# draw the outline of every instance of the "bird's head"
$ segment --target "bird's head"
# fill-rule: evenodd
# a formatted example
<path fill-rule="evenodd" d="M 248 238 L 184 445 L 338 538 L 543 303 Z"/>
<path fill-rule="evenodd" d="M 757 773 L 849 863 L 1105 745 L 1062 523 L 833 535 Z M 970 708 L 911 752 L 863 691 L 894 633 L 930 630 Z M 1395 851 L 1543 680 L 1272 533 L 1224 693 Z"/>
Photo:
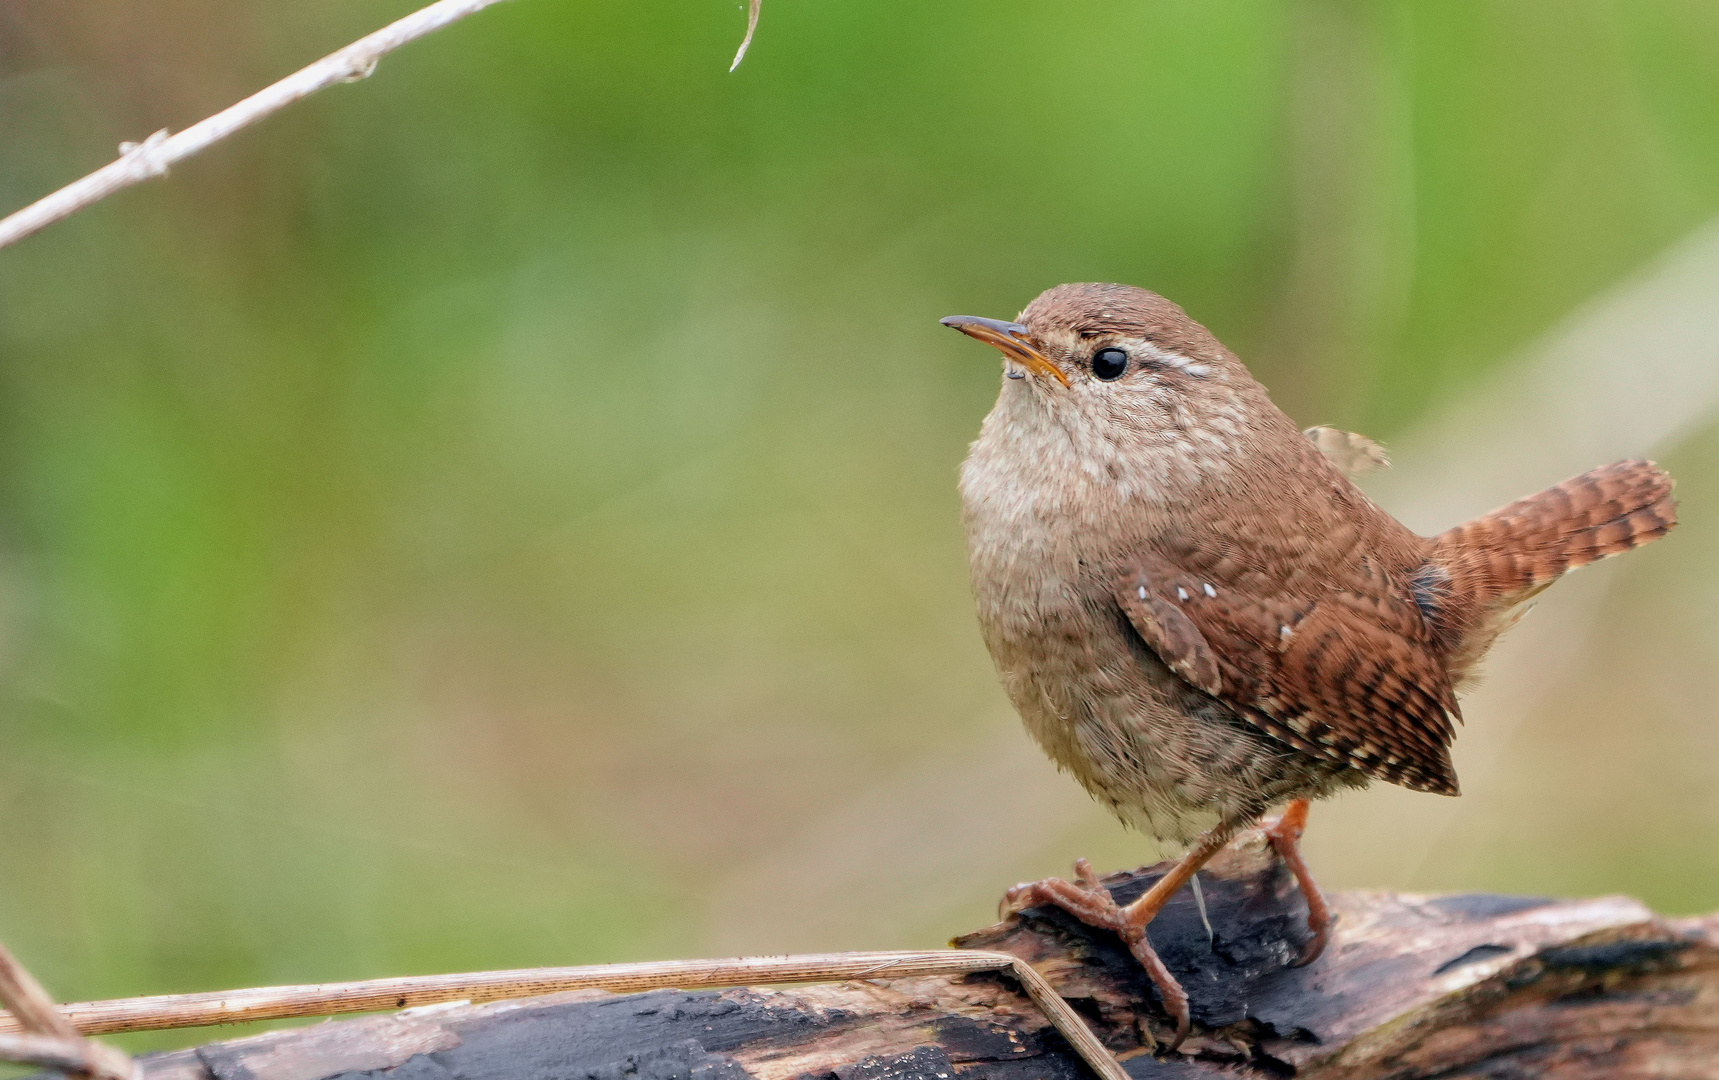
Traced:
<path fill-rule="evenodd" d="M 1187 316 L 1178 305 L 1150 291 L 1124 285 L 1083 283 L 1057 286 L 1041 294 L 1012 323 L 973 316 L 950 316 L 942 323 L 999 349 L 1004 355 L 1004 401 L 1013 393 L 1027 393 L 1050 411 L 1066 418 L 1082 413 L 1131 426 L 1157 427 L 1185 422 L 1208 410 L 1200 406 L 1232 401 L 1243 384 L 1253 384 L 1239 361 L 1205 328 Z"/>

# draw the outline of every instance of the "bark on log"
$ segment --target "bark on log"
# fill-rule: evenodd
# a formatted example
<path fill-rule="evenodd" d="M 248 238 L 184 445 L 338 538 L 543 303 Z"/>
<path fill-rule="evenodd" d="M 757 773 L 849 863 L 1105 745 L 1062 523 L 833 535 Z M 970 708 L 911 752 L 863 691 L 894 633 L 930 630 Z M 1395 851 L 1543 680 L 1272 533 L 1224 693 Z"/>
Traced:
<path fill-rule="evenodd" d="M 1254 836 L 1226 854 L 1201 876 L 1213 930 L 1210 938 L 1186 889 L 1152 926 L 1151 939 L 1190 992 L 1196 1032 L 1175 1055 L 1155 1056 L 1149 1047 L 1170 1030 L 1149 984 L 1118 941 L 1053 910 L 1035 909 L 957 940 L 959 946 L 1011 952 L 1027 959 L 1085 1014 L 1131 1075 L 1144 1080 L 1237 1077 L 1355 1080 L 1430 1078 L 1585 1080 L 1719 1080 L 1719 918 L 1662 919 L 1627 897 L 1569 901 L 1487 895 L 1419 896 L 1356 892 L 1332 898 L 1341 920 L 1326 955 L 1308 968 L 1287 968 L 1305 937 L 1305 909 L 1288 874 Z M 479 1005 L 440 1006 L 266 1034 L 143 1059 L 146 1080 L 792 1080 L 1083 1080 L 1091 1074 L 1007 976 L 986 974 L 952 978 L 882 979 L 808 987 L 616 995 L 593 991 Z M 1120 902 L 1140 894 L 1162 866 L 1106 879 Z"/>

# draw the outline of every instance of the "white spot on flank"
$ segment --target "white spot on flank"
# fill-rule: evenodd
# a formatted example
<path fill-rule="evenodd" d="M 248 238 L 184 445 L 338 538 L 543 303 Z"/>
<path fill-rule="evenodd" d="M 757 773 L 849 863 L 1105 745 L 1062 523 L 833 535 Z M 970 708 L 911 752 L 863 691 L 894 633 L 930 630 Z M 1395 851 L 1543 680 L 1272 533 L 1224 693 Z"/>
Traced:
<path fill-rule="evenodd" d="M 1147 598 L 1147 592 L 1146 587 L 1142 586 L 1137 589 L 1137 594 L 1139 599 L 1144 600 Z"/>
<path fill-rule="evenodd" d="M 1189 595 L 1185 589 L 1179 586 L 1177 589 L 1178 600 L 1185 602 L 1189 599 Z"/>
<path fill-rule="evenodd" d="M 1203 589 L 1206 595 L 1210 598 L 1216 598 L 1217 594 L 1212 584 L 1208 583 L 1204 583 Z"/>
<path fill-rule="evenodd" d="M 1282 625 L 1280 628 L 1280 638 L 1283 640 L 1287 640 L 1292 636 L 1293 632 L 1292 628 L 1287 625 Z"/>

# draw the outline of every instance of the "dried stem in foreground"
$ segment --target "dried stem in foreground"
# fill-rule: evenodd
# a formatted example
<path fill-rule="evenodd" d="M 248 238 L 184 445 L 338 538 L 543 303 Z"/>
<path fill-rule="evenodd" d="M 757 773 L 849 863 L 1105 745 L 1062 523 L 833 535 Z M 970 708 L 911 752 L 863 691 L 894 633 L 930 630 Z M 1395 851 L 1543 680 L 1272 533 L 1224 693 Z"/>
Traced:
<path fill-rule="evenodd" d="M 12 1028 L 0 1036 L 0 1060 L 42 1066 L 97 1080 L 135 1080 L 138 1074 L 135 1064 L 126 1054 L 83 1038 L 36 980 L 4 946 L 0 944 L 0 1001 L 12 1015 Z"/>

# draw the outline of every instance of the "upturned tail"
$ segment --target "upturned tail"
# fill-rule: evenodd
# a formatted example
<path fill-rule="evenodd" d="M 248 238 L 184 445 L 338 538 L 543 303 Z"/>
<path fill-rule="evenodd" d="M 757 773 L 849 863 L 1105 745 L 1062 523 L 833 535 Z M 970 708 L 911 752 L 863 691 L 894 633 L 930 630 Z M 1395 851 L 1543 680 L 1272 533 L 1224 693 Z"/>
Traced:
<path fill-rule="evenodd" d="M 1453 670 L 1463 672 L 1524 609 L 1524 603 L 1567 572 L 1665 536 L 1677 524 L 1672 478 L 1652 461 L 1631 460 L 1600 467 L 1502 507 L 1435 537 L 1426 572 L 1417 585 L 1439 609 L 1441 627 L 1455 639 Z"/>

